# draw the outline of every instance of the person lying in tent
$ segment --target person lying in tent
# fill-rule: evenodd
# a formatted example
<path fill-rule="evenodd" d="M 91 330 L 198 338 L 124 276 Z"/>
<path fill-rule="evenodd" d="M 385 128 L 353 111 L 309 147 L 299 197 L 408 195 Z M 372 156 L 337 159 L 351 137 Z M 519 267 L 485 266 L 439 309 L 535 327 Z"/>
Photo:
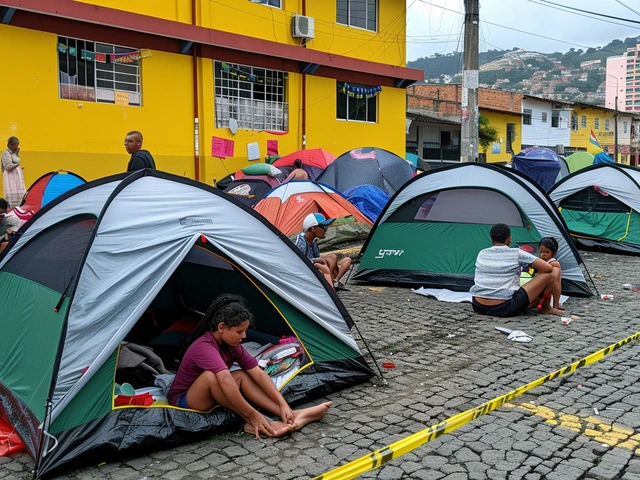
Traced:
<path fill-rule="evenodd" d="M 328 402 L 312 407 L 292 411 L 270 377 L 259 367 L 257 362 L 240 344 L 246 336 L 246 331 L 254 322 L 253 314 L 246 308 L 244 298 L 236 295 L 224 294 L 215 299 L 189 339 L 189 344 L 168 394 L 169 403 L 177 407 L 209 412 L 216 405 L 225 407 L 241 416 L 246 422 L 243 430 L 259 438 L 261 433 L 270 437 L 280 437 L 300 429 L 307 424 L 323 418 L 332 402 Z M 279 417 L 281 421 L 269 422 L 253 405 Z M 234 362 L 241 368 L 230 373 L 229 369 Z"/>
<path fill-rule="evenodd" d="M 524 312 L 528 309 L 538 307 L 542 314 L 552 314 L 561 316 L 564 312 L 551 307 L 550 302 L 555 279 L 552 273 L 553 267 L 544 260 L 533 255 L 521 249 L 508 247 L 512 243 L 511 231 L 507 225 L 500 223 L 493 226 L 490 231 L 490 235 L 493 246 L 480 251 L 476 260 L 474 285 L 470 290 L 472 297 L 473 310 L 479 314 L 501 317 L 512 317 Z M 531 266 L 539 273 L 530 281 L 520 288 L 520 275 L 522 267 Z"/>
<path fill-rule="evenodd" d="M 351 265 L 351 259 L 346 257 L 338 261 L 336 254 L 330 254 L 321 256 L 317 244 L 317 239 L 321 239 L 325 237 L 326 229 L 336 219 L 326 219 L 321 213 L 310 213 L 305 218 L 303 222 L 303 232 L 298 234 L 295 241 L 296 245 L 303 253 L 321 272 L 329 284 L 336 288 L 341 286 L 340 281 Z"/>

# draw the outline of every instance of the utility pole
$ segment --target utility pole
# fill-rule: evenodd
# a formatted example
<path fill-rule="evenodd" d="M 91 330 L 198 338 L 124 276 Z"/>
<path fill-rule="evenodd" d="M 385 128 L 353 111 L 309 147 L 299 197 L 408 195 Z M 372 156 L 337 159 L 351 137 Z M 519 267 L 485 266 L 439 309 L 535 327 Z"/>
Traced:
<path fill-rule="evenodd" d="M 618 121 L 618 96 L 616 92 L 615 103 L 615 110 L 614 117 L 615 125 L 614 136 L 615 134 L 614 141 L 614 162 L 618 164 L 618 126 L 619 128 Z"/>
<path fill-rule="evenodd" d="M 479 62 L 478 58 L 479 52 L 479 0 L 465 0 L 464 48 L 463 57 L 463 71 L 461 109 L 461 162 L 478 162 L 478 92 Z"/>

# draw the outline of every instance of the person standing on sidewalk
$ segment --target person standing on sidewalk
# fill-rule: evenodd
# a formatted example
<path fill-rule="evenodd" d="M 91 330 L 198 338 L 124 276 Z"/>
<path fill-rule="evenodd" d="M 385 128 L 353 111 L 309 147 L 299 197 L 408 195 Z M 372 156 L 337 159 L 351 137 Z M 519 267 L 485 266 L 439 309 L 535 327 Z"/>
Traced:
<path fill-rule="evenodd" d="M 1 161 L 1 170 L 3 178 L 3 182 L 4 196 L 10 207 L 15 207 L 19 206 L 26 191 L 19 155 L 20 150 L 19 145 L 19 139 L 13 136 L 8 139 L 7 149 L 2 152 Z"/>
<path fill-rule="evenodd" d="M 127 168 L 127 172 L 131 172 L 147 168 L 152 169 L 156 169 L 156 164 L 150 152 L 142 149 L 143 137 L 139 131 L 132 131 L 126 134 L 124 143 L 127 153 L 132 154 Z"/>

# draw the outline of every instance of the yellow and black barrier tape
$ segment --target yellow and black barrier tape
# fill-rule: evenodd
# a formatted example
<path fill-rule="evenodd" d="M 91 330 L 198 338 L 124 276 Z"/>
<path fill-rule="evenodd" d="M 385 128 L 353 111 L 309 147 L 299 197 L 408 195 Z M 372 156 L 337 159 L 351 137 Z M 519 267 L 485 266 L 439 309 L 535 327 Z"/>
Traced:
<path fill-rule="evenodd" d="M 397 458 L 445 434 L 453 431 L 473 420 L 489 413 L 515 398 L 534 388 L 557 378 L 571 373 L 580 368 L 596 362 L 625 345 L 640 339 L 640 331 L 632 335 L 567 366 L 498 397 L 494 398 L 475 408 L 462 412 L 439 423 L 353 461 L 314 478 L 313 480 L 343 480 L 352 479 L 366 472 L 378 468 L 389 461 Z"/>

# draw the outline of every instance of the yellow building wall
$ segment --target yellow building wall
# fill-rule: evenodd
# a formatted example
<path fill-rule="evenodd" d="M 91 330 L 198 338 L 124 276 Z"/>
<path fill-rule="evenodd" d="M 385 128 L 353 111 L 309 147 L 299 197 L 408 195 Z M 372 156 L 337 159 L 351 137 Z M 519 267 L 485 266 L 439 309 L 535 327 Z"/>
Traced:
<path fill-rule="evenodd" d="M 308 0 L 307 4 L 306 15 L 315 18 L 315 38 L 307 43 L 307 48 L 387 64 L 404 66 L 406 57 L 406 7 L 405 0 L 386 0 L 378 2 L 378 32 L 373 32 L 336 23 L 336 2 L 327 0 Z M 291 34 L 291 23 L 294 14 L 302 14 L 302 0 L 284 0 L 282 9 L 267 6 L 245 0 L 197 0 L 197 24 L 204 27 L 276 42 L 291 45 L 301 45 L 301 39 L 294 39 Z M 185 23 L 191 23 L 191 0 L 137 0 L 133 2 L 129 0 L 75 0 L 82 2 Z"/>
<path fill-rule="evenodd" d="M 378 0 L 378 32 L 372 32 L 358 28 L 342 25 L 336 23 L 336 2 L 332 0 L 309 0 L 307 4 L 307 15 L 315 18 L 315 38 L 308 45 L 315 50 L 398 66 L 405 66 L 406 56 L 406 5 L 405 0 Z"/>
<path fill-rule="evenodd" d="M 21 157 L 27 189 L 40 175 L 50 171 L 62 169 L 74 172 L 89 180 L 125 171 L 129 158 L 124 148 L 123 142 L 126 132 L 139 129 L 144 134 L 144 145 L 153 155 L 160 170 L 194 178 L 193 147 L 194 143 L 191 57 L 152 51 L 150 57 L 142 60 L 141 73 L 143 107 L 137 107 L 59 99 L 57 47 L 57 35 L 4 25 L 0 25 L 0 58 L 11 59 L 11 72 L 1 76 L 0 83 L 4 103 L 0 111 L 0 147 L 4 148 L 8 136 L 16 136 L 20 139 Z"/>
<path fill-rule="evenodd" d="M 406 102 L 406 91 L 402 89 L 384 87 L 377 97 L 377 123 L 337 120 L 336 80 L 327 78 L 307 76 L 307 148 L 322 148 L 337 156 L 355 148 L 373 146 L 388 150 L 404 158 L 406 141 L 405 134 Z"/>
<path fill-rule="evenodd" d="M 522 121 L 521 117 L 513 115 L 498 113 L 498 112 L 483 110 L 481 107 L 480 113 L 488 118 L 491 126 L 497 128 L 500 146 L 500 153 L 496 154 L 492 153 L 492 146 L 488 148 L 486 153 L 487 159 L 487 163 L 502 162 L 509 162 L 514 154 L 521 152 L 522 130 Z M 512 146 L 513 154 L 507 152 L 507 123 L 515 124 L 515 138 L 512 142 Z"/>
<path fill-rule="evenodd" d="M 593 130 L 599 143 L 604 147 L 606 145 L 613 145 L 615 136 L 614 131 L 615 126 L 614 113 L 605 110 L 578 106 L 574 110 L 578 117 L 578 130 L 571 130 L 571 135 L 570 139 L 571 147 L 578 148 L 584 148 L 594 155 L 603 151 L 590 142 L 590 138 L 591 130 Z M 583 115 L 587 117 L 587 128 L 582 128 L 581 118 Z M 610 119 L 610 131 L 605 131 L 605 120 Z M 595 119 L 599 117 L 599 129 L 595 130 Z"/>
<path fill-rule="evenodd" d="M 378 95 L 377 123 L 372 123 L 337 120 L 336 80 L 332 79 L 307 75 L 306 149 L 322 148 L 337 156 L 355 148 L 373 146 L 389 150 L 404 158 L 405 150 L 405 132 L 406 90 L 386 87 Z M 267 154 L 267 140 L 278 140 L 279 155 L 285 155 L 302 149 L 302 119 L 301 106 L 302 74 L 288 73 L 287 93 L 289 117 L 288 134 L 276 135 L 261 131 L 239 129 L 235 135 L 227 128 L 215 128 L 215 112 L 213 60 L 200 59 L 200 122 L 202 175 L 201 180 L 209 185 L 250 164 L 263 161 L 248 162 L 247 157 L 247 143 L 258 142 L 262 160 Z M 211 144 L 213 136 L 234 140 L 234 157 L 220 159 L 211 155 Z"/>
<path fill-rule="evenodd" d="M 278 154 L 283 155 L 302 149 L 299 135 L 301 118 L 300 113 L 301 75 L 289 73 L 286 88 L 286 94 L 289 105 L 289 132 L 283 135 L 275 135 L 262 131 L 243 129 L 239 129 L 235 135 L 227 128 L 215 128 L 215 105 L 213 60 L 207 59 L 199 59 L 200 121 L 200 134 L 201 180 L 211 186 L 214 180 L 218 181 L 244 167 L 250 164 L 263 162 L 267 154 L 267 140 L 278 140 Z M 212 156 L 212 140 L 214 136 L 234 141 L 234 156 L 223 159 Z M 261 156 L 260 160 L 248 162 L 247 143 L 258 142 Z"/>
<path fill-rule="evenodd" d="M 190 24 L 192 22 L 191 7 L 192 3 L 191 0 L 137 0 L 133 1 L 129 0 L 73 0 L 81 3 L 85 3 L 140 14 L 173 21 L 177 21 Z"/>

